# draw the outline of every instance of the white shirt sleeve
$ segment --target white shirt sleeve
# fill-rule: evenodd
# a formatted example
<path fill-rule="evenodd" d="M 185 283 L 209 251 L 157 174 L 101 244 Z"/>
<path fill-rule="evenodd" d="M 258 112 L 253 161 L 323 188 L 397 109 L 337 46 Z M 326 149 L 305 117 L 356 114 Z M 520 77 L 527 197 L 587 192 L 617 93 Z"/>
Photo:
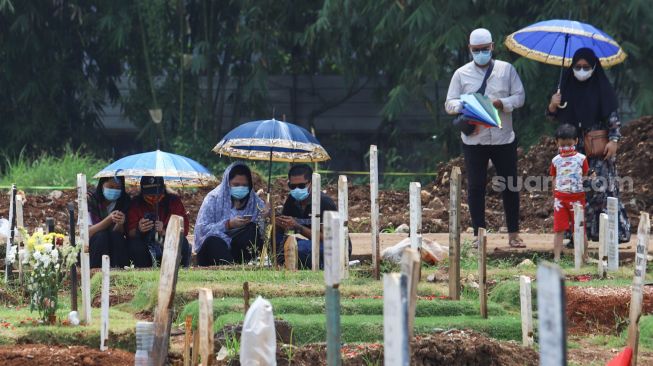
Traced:
<path fill-rule="evenodd" d="M 503 111 L 507 113 L 511 112 L 515 109 L 522 107 L 524 103 L 525 99 L 525 93 L 523 85 L 517 72 L 515 68 L 511 65 L 509 65 L 510 71 L 510 95 L 504 98 L 500 98 L 503 105 Z"/>
<path fill-rule="evenodd" d="M 462 85 L 459 71 L 457 70 L 452 77 L 450 84 L 448 89 L 447 96 L 445 103 L 445 109 L 447 113 L 452 115 L 460 113 L 462 111 L 463 105 L 462 101 L 460 99 L 462 92 Z"/>

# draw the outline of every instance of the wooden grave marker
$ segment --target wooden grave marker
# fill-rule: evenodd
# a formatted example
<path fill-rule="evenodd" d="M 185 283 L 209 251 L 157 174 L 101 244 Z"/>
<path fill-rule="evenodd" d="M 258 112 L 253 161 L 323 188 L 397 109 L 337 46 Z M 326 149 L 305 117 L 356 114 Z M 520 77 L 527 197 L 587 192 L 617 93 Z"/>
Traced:
<path fill-rule="evenodd" d="M 521 275 L 520 278 L 520 306 L 521 314 L 522 336 L 522 345 L 525 347 L 532 347 L 534 343 L 533 323 L 532 306 L 531 279 L 530 277 Z"/>
<path fill-rule="evenodd" d="M 631 366 L 637 366 L 637 361 L 639 334 L 639 321 L 642 313 L 643 291 L 643 287 L 646 273 L 650 228 L 650 221 L 648 212 L 641 212 L 637 235 L 637 240 L 635 266 L 630 306 L 628 334 L 628 346 L 632 348 L 633 352 Z"/>
<path fill-rule="evenodd" d="M 326 286 L 325 293 L 327 328 L 327 365 L 332 366 L 338 366 L 342 364 L 341 353 L 341 335 L 340 312 L 340 298 L 339 285 L 342 277 L 340 262 L 341 258 L 340 245 L 340 234 L 342 226 L 339 213 L 334 211 L 326 211 L 324 214 L 324 277 Z"/>
<path fill-rule="evenodd" d="M 340 246 L 341 266 L 341 278 L 345 279 L 349 277 L 349 269 L 348 236 L 348 181 L 346 175 L 340 175 L 338 183 L 338 211 L 342 223 L 340 231 L 340 237 L 339 242 L 343 244 Z"/>
<path fill-rule="evenodd" d="M 192 327 L 192 322 L 193 318 L 192 315 L 187 315 L 185 319 L 185 328 L 184 341 L 183 362 L 184 366 L 191 366 L 192 361 L 191 356 L 191 347 L 193 334 Z"/>
<path fill-rule="evenodd" d="M 312 178 L 312 194 L 311 217 L 311 225 L 312 261 L 312 271 L 319 271 L 320 251 L 320 223 L 321 185 L 321 176 L 317 173 L 313 173 Z"/>
<path fill-rule="evenodd" d="M 598 274 L 601 279 L 606 278 L 607 272 L 607 237 L 608 215 L 605 213 L 601 213 L 599 221 L 599 234 L 598 263 Z"/>
<path fill-rule="evenodd" d="M 408 317 L 408 323 L 409 339 L 412 339 L 414 332 L 414 322 L 417 299 L 417 289 L 420 278 L 420 270 L 421 260 L 420 255 L 417 249 L 409 248 L 404 249 L 404 250 L 401 260 L 401 273 L 407 276 Z"/>
<path fill-rule="evenodd" d="M 77 272 L 77 263 L 72 263 L 70 270 L 71 294 L 71 310 L 76 311 L 78 310 L 77 291 L 78 291 Z M 69 215 L 69 241 L 71 246 L 74 247 L 76 246 L 76 227 L 74 211 L 74 204 L 70 201 L 67 206 L 68 211 Z"/>
<path fill-rule="evenodd" d="M 371 232 L 372 254 L 372 258 L 374 273 L 374 277 L 376 280 L 380 280 L 380 249 L 379 226 L 379 212 L 378 189 L 378 151 L 376 145 L 370 145 L 370 183 L 371 205 Z"/>
<path fill-rule="evenodd" d="M 461 216 L 460 218 L 461 202 L 461 172 L 459 167 L 453 167 L 450 179 L 450 196 L 449 219 L 449 297 L 453 300 L 460 300 L 460 236 L 461 232 L 460 228 Z"/>
<path fill-rule="evenodd" d="M 482 318 L 487 319 L 488 315 L 487 310 L 487 287 L 486 264 L 487 239 L 486 234 L 486 228 L 478 228 L 478 242 L 479 246 L 478 248 L 479 254 L 478 258 L 479 276 L 479 292 L 480 310 L 480 314 Z"/>
<path fill-rule="evenodd" d="M 176 215 L 171 215 L 167 226 L 161 263 L 157 305 L 154 316 L 155 331 L 153 359 L 155 366 L 163 366 L 167 359 L 173 311 L 173 305 L 179 268 L 181 257 L 181 252 L 183 224 L 183 217 Z"/>
<path fill-rule="evenodd" d="M 583 263 L 585 237 L 584 212 L 584 208 L 578 203 L 573 204 L 574 222 L 574 230 L 573 234 L 574 240 L 574 258 L 575 270 L 580 270 Z"/>
<path fill-rule="evenodd" d="M 102 276 L 101 299 L 101 324 L 100 337 L 101 339 L 100 350 L 105 352 L 108 348 L 107 344 L 109 333 L 109 310 L 110 300 L 109 296 L 110 278 L 110 259 L 108 255 L 102 255 Z"/>
<path fill-rule="evenodd" d="M 410 228 L 410 232 L 411 248 L 416 249 L 420 249 L 422 244 L 422 217 L 421 194 L 421 185 L 417 182 L 411 182 L 409 186 L 409 190 Z"/>
<path fill-rule="evenodd" d="M 607 232 L 607 244 L 608 266 L 608 271 L 617 271 L 619 267 L 619 259 L 618 236 L 618 199 L 614 197 L 607 197 L 607 213 L 608 217 Z"/>
<path fill-rule="evenodd" d="M 537 297 L 539 328 L 540 366 L 567 366 L 567 345 L 565 303 L 564 278 L 559 266 L 546 262 L 539 265 L 537 271 Z"/>
<path fill-rule="evenodd" d="M 407 366 L 410 364 L 409 343 L 407 289 L 407 279 L 406 275 L 395 273 L 384 274 L 383 313 L 384 341 L 384 365 L 393 366 Z"/>
<path fill-rule="evenodd" d="M 201 362 L 202 366 L 209 366 L 213 365 L 215 357 L 214 354 L 214 343 L 213 320 L 213 295 L 211 290 L 206 288 L 200 288 L 199 293 L 199 349 L 201 357 Z"/>
<path fill-rule="evenodd" d="M 80 316 L 80 320 L 87 325 L 92 324 L 91 311 L 90 276 L 89 239 L 89 224 L 87 198 L 87 190 L 86 175 L 79 173 L 77 177 L 78 216 L 78 230 L 79 236 L 80 254 L 82 301 L 82 307 Z"/>

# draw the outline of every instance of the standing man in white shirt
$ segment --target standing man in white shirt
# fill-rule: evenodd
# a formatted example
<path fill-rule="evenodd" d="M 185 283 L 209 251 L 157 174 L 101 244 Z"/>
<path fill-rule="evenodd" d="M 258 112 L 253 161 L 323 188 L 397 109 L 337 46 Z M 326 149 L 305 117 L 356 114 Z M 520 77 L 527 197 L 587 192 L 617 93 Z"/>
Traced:
<path fill-rule="evenodd" d="M 445 104 L 446 113 L 454 115 L 461 113 L 463 106 L 460 95 L 479 91 L 488 72 L 484 94 L 490 99 L 499 112 L 503 128 L 495 127 L 486 128 L 477 125 L 470 134 L 461 133 L 467 179 L 468 202 L 475 238 L 478 234 L 478 227 L 486 228 L 485 215 L 485 202 L 488 160 L 491 160 L 496 169 L 498 175 L 505 182 L 502 193 L 506 224 L 509 234 L 509 246 L 519 248 L 525 247 L 519 235 L 519 193 L 517 189 L 517 157 L 515 136 L 512 125 L 512 111 L 524 105 L 525 93 L 522 83 L 515 69 L 510 63 L 492 59 L 493 43 L 491 34 L 487 29 L 479 28 L 470 33 L 469 48 L 473 60 L 456 70 L 451 80 Z M 477 239 L 473 242 L 477 246 Z"/>

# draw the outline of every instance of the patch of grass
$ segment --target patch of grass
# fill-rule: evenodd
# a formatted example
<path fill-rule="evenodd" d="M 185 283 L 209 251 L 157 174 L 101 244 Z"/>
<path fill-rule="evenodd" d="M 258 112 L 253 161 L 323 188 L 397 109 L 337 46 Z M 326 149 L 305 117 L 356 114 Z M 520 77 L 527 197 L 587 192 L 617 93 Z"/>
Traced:
<path fill-rule="evenodd" d="M 520 311 L 520 283 L 517 281 L 502 281 L 492 288 L 488 296 L 490 301 L 503 305 L 507 310 L 518 312 Z M 537 306 L 537 300 L 536 282 L 532 282 L 531 287 L 532 300 L 534 311 Z"/>
<path fill-rule="evenodd" d="M 89 178 L 109 164 L 107 161 L 99 159 L 91 155 L 86 154 L 79 151 L 75 151 L 67 146 L 61 156 L 55 156 L 43 154 L 33 160 L 28 158 L 22 151 L 14 160 L 5 155 L 7 169 L 0 179 L 0 185 L 4 186 L 16 183 L 18 187 L 25 186 L 76 186 L 76 173 L 85 173 Z"/>
<path fill-rule="evenodd" d="M 506 340 L 521 340 L 521 324 L 519 320 L 513 317 L 503 316 L 483 319 L 478 316 L 451 316 L 449 317 L 416 317 L 415 322 L 416 334 L 425 333 L 430 333 L 438 329 L 473 329 L 486 334 L 491 337 Z M 378 342 L 383 340 L 383 315 L 342 315 L 341 320 L 342 342 Z M 296 343 L 303 344 L 317 342 L 323 342 L 326 338 L 326 316 L 322 314 L 307 315 L 303 314 L 281 314 L 276 317 L 288 321 L 292 327 Z M 228 324 L 235 324 L 243 321 L 244 317 L 242 313 L 230 313 L 217 318 L 214 324 L 216 330 L 218 331 Z"/>

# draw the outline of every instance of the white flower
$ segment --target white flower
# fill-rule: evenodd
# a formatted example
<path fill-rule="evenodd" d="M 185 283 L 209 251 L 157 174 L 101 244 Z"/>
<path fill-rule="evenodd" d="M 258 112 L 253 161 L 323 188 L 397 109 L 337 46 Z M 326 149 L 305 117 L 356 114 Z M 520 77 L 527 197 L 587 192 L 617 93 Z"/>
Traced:
<path fill-rule="evenodd" d="M 9 245 L 7 256 L 9 264 L 13 264 L 15 262 L 16 258 L 17 246 L 15 245 L 11 245 L 10 247 Z"/>
<path fill-rule="evenodd" d="M 53 247 L 51 243 L 47 243 L 45 244 L 44 245 L 44 252 L 46 253 L 50 253 L 48 252 L 52 251 Z"/>
<path fill-rule="evenodd" d="M 50 254 L 53 262 L 57 262 L 59 258 L 59 253 L 57 249 L 55 247 Z"/>

